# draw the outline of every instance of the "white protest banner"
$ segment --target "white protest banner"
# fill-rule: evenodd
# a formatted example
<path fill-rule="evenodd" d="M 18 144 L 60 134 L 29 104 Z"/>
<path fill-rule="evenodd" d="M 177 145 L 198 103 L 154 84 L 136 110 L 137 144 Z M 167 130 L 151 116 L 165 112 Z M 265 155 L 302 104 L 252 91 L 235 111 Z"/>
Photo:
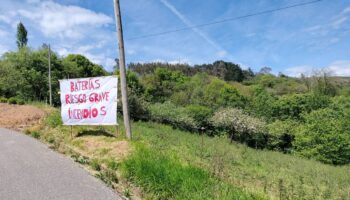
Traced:
<path fill-rule="evenodd" d="M 116 125 L 117 123 L 116 115 L 117 109 L 117 87 L 118 81 L 117 77 L 109 76 L 104 77 L 85 78 L 77 79 L 60 80 L 60 90 L 61 110 L 61 114 L 64 125 Z"/>

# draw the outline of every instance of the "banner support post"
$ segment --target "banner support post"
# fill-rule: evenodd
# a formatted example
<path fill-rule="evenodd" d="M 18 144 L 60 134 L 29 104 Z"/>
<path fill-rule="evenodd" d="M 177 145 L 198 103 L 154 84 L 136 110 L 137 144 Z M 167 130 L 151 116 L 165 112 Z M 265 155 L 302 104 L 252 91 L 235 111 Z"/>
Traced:
<path fill-rule="evenodd" d="M 71 124 L 70 129 L 70 133 L 71 139 L 73 139 L 72 128 L 73 126 Z"/>

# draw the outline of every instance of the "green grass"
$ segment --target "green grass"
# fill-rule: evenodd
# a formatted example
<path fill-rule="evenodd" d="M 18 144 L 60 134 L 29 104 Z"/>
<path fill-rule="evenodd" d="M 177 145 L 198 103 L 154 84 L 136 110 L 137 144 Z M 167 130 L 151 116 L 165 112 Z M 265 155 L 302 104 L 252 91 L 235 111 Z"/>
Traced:
<path fill-rule="evenodd" d="M 286 155 L 278 152 L 255 150 L 240 144 L 230 144 L 226 138 L 222 137 L 214 138 L 203 136 L 203 147 L 201 136 L 173 129 L 171 127 L 154 123 L 150 123 L 138 122 L 133 124 L 134 139 L 136 144 L 143 143 L 156 152 L 160 152 L 171 155 L 176 155 L 177 159 L 184 165 L 196 166 L 214 175 L 224 182 L 229 183 L 236 187 L 243 188 L 247 191 L 257 194 L 263 193 L 271 199 L 347 199 L 350 195 L 350 166 L 337 167 L 323 164 L 319 162 L 308 160 L 291 155 Z"/>
<path fill-rule="evenodd" d="M 133 122 L 133 140 L 130 144 L 134 149 L 129 157 L 121 161 L 105 152 L 107 147 L 102 147 L 89 158 L 91 167 L 106 166 L 108 171 L 102 170 L 97 175 L 109 185 L 122 184 L 113 172 L 121 173 L 129 182 L 141 187 L 147 199 L 258 199 L 263 198 L 274 199 L 347 199 L 350 195 L 350 166 L 337 166 L 326 165 L 319 162 L 271 151 L 256 150 L 237 143 L 230 144 L 226 137 L 208 137 L 174 129 L 169 126 L 147 122 Z M 49 125 L 39 130 L 41 140 L 49 140 L 55 148 L 62 152 L 62 143 L 78 148 L 83 151 L 81 139 L 86 138 L 94 138 L 98 141 L 102 140 L 111 143 L 125 139 L 122 126 L 118 137 L 112 137 L 105 135 L 94 135 L 80 136 L 72 140 L 70 136 L 70 127 L 60 125 L 58 116 L 60 112 L 53 112 L 45 122 Z M 75 133 L 88 130 L 95 130 L 87 133 L 95 134 L 99 131 L 110 133 L 116 133 L 115 127 L 88 127 L 78 126 L 73 129 Z M 86 159 L 82 156 L 75 156 L 78 162 L 84 163 Z M 127 185 L 126 191 L 128 195 L 134 195 Z"/>
<path fill-rule="evenodd" d="M 125 176 L 135 183 L 141 186 L 151 194 L 152 199 L 177 199 L 181 200 L 186 199 L 225 199 L 229 200 L 230 199 L 265 199 L 256 195 L 252 195 L 220 180 L 213 176 L 207 171 L 200 168 L 189 165 L 182 165 L 174 156 L 163 154 L 157 151 L 143 147 L 138 146 L 133 155 L 123 162 L 122 168 Z"/>

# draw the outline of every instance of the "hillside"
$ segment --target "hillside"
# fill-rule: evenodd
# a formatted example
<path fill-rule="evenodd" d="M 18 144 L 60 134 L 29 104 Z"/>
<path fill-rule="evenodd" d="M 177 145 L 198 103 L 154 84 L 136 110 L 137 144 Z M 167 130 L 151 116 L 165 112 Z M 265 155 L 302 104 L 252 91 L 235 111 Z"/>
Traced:
<path fill-rule="evenodd" d="M 52 148 L 72 156 L 77 161 L 87 166 L 97 176 L 126 196 L 134 195 L 154 199 L 276 199 L 344 199 L 349 196 L 349 175 L 345 172 L 349 169 L 350 159 L 350 91 L 348 78 L 334 77 L 323 69 L 308 77 L 289 77 L 283 74 L 273 75 L 269 67 L 264 67 L 258 72 L 242 68 L 236 64 L 224 61 L 192 66 L 184 64 L 152 63 L 130 64 L 127 73 L 127 84 L 130 112 L 130 116 L 133 121 L 134 138 L 132 142 L 113 136 L 117 131 L 122 136 L 123 131 L 108 127 L 74 127 L 71 137 L 70 128 L 61 125 L 59 111 L 60 104 L 58 80 L 66 78 L 77 78 L 102 76 L 111 74 L 82 55 L 69 55 L 61 58 L 53 53 L 52 82 L 54 111 L 46 121 L 26 130 L 26 133 L 49 143 Z M 47 49 L 43 48 L 37 50 L 23 48 L 16 52 L 8 52 L 0 60 L 0 72 L 5 75 L 0 78 L 0 103 L 21 104 L 39 101 L 46 102 L 48 98 L 47 71 L 46 65 Z M 138 193 L 135 186 L 139 186 L 143 192 Z M 121 106 L 119 102 L 117 111 L 121 114 Z M 116 70 L 113 74 L 118 75 L 120 71 Z"/>
<path fill-rule="evenodd" d="M 83 164 L 97 176 L 126 196 L 132 199 L 143 198 L 157 199 L 161 197 L 168 199 L 194 199 L 209 195 L 207 199 L 231 199 L 235 197 L 239 199 L 345 199 L 349 196 L 350 184 L 349 166 L 337 167 L 277 152 L 253 149 L 237 143 L 231 144 L 226 137 L 209 137 L 174 129 L 169 126 L 148 122 L 137 122 L 133 123 L 134 138 L 132 142 L 127 142 L 123 135 L 119 134 L 115 138 L 115 134 L 123 131 L 122 126 L 119 131 L 112 127 L 73 127 L 73 140 L 70 135 L 70 128 L 60 125 L 59 112 L 54 112 L 42 123 L 26 130 L 27 133 L 48 143 L 53 148 L 70 156 L 78 162 Z M 211 182 L 216 185 L 207 185 L 205 181 Z M 181 187 L 186 183 L 186 188 Z"/>

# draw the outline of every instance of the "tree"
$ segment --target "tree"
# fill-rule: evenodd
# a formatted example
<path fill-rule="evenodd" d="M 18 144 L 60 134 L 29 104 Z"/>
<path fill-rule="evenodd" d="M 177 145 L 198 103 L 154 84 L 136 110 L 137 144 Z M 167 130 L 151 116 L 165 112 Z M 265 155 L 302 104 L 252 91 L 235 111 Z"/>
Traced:
<path fill-rule="evenodd" d="M 259 74 L 271 74 L 272 69 L 269 67 L 264 67 L 260 69 Z"/>
<path fill-rule="evenodd" d="M 23 22 L 19 22 L 19 24 L 17 26 L 17 45 L 18 49 L 22 49 L 21 48 L 26 46 L 28 41 L 27 36 L 27 31 L 25 27 L 22 23 Z"/>
<path fill-rule="evenodd" d="M 210 120 L 213 126 L 220 130 L 231 132 L 230 137 L 231 141 L 236 140 L 247 143 L 249 146 L 258 147 L 266 147 L 266 141 L 265 134 L 267 131 L 265 122 L 257 118 L 252 117 L 244 113 L 242 110 L 233 108 L 225 108 L 217 111 L 214 115 Z"/>
<path fill-rule="evenodd" d="M 63 59 L 63 63 L 65 68 L 64 71 L 66 74 L 64 75 L 68 78 L 88 77 L 92 77 L 103 76 L 108 74 L 102 67 L 98 65 L 93 63 L 88 59 L 85 56 L 77 54 L 70 54 L 65 58 Z"/>
<path fill-rule="evenodd" d="M 338 109 L 332 109 L 328 108 L 316 110 L 304 116 L 304 123 L 300 126 L 296 132 L 296 137 L 294 143 L 297 153 L 308 158 L 313 158 L 326 163 L 338 165 L 350 163 L 350 127 L 349 123 L 350 119 L 350 114 L 349 109 L 343 108 L 340 104 Z"/>

